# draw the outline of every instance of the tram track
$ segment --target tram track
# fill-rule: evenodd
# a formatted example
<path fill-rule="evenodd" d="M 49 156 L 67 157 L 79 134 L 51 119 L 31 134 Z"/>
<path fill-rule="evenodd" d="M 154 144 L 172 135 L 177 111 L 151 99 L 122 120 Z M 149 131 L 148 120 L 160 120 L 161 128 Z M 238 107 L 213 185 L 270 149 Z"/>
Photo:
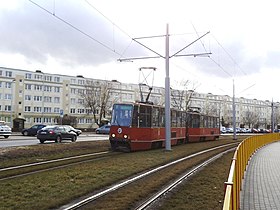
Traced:
<path fill-rule="evenodd" d="M 180 173 L 180 178 L 183 179 L 181 175 L 182 173 L 177 166 L 185 163 L 192 159 L 196 159 L 196 165 L 192 164 L 186 168 L 190 171 L 185 176 L 187 177 L 194 173 L 197 170 L 214 160 L 213 155 L 218 157 L 230 148 L 231 149 L 236 147 L 237 143 L 232 143 L 214 147 L 210 149 L 206 149 L 168 163 L 144 172 L 119 182 L 111 186 L 97 192 L 85 198 L 77 200 L 69 204 L 63 206 L 59 209 L 69 210 L 76 209 L 82 209 L 101 208 L 100 206 L 107 204 L 111 199 L 105 197 L 116 197 L 119 190 L 120 191 L 125 191 L 125 188 L 129 188 L 131 184 L 133 189 L 136 182 L 141 182 L 145 183 L 144 179 L 151 179 L 151 177 L 162 177 L 165 172 L 163 171 L 179 171 L 173 175 L 172 179 L 177 179 Z M 134 208 L 138 209 L 144 209 L 144 206 L 148 206 L 151 204 L 146 204 L 147 201 L 153 201 L 157 199 L 150 197 L 149 199 L 144 198 L 145 202 L 137 200 L 138 201 L 132 201 L 138 203 Z M 148 192 L 151 197 L 154 193 Z M 196 166 L 193 170 L 189 170 L 195 166 Z M 106 209 L 111 207 L 102 207 Z M 187 169 L 184 169 L 184 174 Z M 126 194 L 123 192 L 119 194 Z M 160 197 L 159 195 L 155 197 Z M 168 187 L 165 188 L 168 190 Z M 164 190 L 161 191 L 164 193 Z M 98 206 L 95 205 L 98 203 Z M 174 182 L 171 183 L 174 184 Z M 162 188 L 162 186 L 159 187 Z"/>
<path fill-rule="evenodd" d="M 225 154 L 236 149 L 234 147 L 223 152 L 210 158 L 198 165 L 197 165 L 193 168 L 185 173 L 177 179 L 169 184 L 165 186 L 155 194 L 150 197 L 142 202 L 142 203 L 135 208 L 135 210 L 141 210 L 150 209 L 155 203 L 160 201 L 163 197 L 164 196 L 178 186 L 184 181 L 188 180 L 191 176 L 195 175 L 198 171 L 203 169 L 206 166 L 213 162 L 217 159 L 221 157 Z"/>
<path fill-rule="evenodd" d="M 107 158 L 121 153 L 112 152 L 108 151 L 100 151 L 102 152 L 98 152 L 80 155 L 50 160 L 37 162 L 15 166 L 8 167 L 2 168 L 0 170 L 0 181 L 11 179 L 38 173 L 52 170 L 59 169 L 71 166 L 78 164 L 96 160 L 103 158 Z"/>

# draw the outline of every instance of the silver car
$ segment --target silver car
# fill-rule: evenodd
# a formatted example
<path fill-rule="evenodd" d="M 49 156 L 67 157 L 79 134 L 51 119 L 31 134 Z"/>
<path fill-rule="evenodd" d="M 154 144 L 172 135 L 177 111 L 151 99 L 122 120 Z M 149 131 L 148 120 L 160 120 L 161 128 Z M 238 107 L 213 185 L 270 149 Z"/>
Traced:
<path fill-rule="evenodd" d="M 0 136 L 5 136 L 3 137 L 8 138 L 12 133 L 12 131 L 11 129 L 8 125 L 7 126 L 5 121 L 0 121 Z"/>

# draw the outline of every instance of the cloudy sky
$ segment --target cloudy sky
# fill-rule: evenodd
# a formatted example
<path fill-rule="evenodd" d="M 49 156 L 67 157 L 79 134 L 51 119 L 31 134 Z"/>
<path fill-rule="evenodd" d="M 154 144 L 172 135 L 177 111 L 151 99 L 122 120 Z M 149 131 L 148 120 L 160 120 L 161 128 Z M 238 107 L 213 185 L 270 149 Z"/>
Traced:
<path fill-rule="evenodd" d="M 39 69 L 47 73 L 54 73 L 66 75 L 83 75 L 84 77 L 110 80 L 115 79 L 121 82 L 136 83 L 143 82 L 144 78 L 148 78 L 145 82 L 151 85 L 154 79 L 154 85 L 164 87 L 165 81 L 165 58 L 143 59 L 136 59 L 119 63 L 119 59 L 161 56 L 165 57 L 165 43 L 166 25 L 169 24 L 170 42 L 169 52 L 170 56 L 189 45 L 191 45 L 176 55 L 208 54 L 203 56 L 179 56 L 170 58 L 170 73 L 171 87 L 178 88 L 178 84 L 182 81 L 191 81 L 199 92 L 223 95 L 232 95 L 233 80 L 235 84 L 236 97 L 257 98 L 255 99 L 280 101 L 280 96 L 278 88 L 280 77 L 280 54 L 279 3 L 275 0 L 264 1 L 242 0 L 198 0 L 194 1 L 184 0 L 161 1 L 157 0 L 143 0 L 139 1 L 123 0 L 116 1 L 112 0 L 99 1 L 95 0 L 9 0 L 0 2 L 0 21 L 1 29 L 0 66 L 34 71 Z M 153 80 L 149 70 L 138 73 L 141 67 L 156 67 Z M 206 35 L 198 41 L 193 42 L 203 35 Z"/>

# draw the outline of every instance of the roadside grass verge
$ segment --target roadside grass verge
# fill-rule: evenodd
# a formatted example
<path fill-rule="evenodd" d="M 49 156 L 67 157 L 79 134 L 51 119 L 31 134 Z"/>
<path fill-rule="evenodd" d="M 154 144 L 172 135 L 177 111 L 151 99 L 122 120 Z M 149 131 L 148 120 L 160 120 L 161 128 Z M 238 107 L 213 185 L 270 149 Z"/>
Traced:
<path fill-rule="evenodd" d="M 78 142 L 72 143 L 74 142 L 68 143 L 69 142 L 61 143 L 49 143 L 29 146 L 25 146 L 5 148 L 0 148 L 0 161 L 1 163 L 0 168 L 8 167 L 37 162 L 55 159 L 84 154 L 96 152 L 105 151 L 110 149 L 110 143 L 107 141 L 91 141 L 87 142 Z"/>

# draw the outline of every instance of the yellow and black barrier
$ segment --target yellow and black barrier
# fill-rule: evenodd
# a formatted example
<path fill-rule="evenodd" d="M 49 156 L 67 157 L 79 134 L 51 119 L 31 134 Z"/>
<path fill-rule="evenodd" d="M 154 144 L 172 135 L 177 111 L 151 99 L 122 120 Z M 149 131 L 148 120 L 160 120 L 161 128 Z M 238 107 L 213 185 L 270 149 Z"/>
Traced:
<path fill-rule="evenodd" d="M 280 140 L 280 133 L 274 133 L 270 134 L 267 134 L 254 136 L 247 138 L 240 143 L 235 151 L 232 161 L 228 178 L 227 182 L 225 182 L 225 195 L 224 199 L 223 210 L 238 210 L 240 207 L 240 194 L 242 183 L 246 169 L 248 163 L 253 154 L 260 148 L 267 144 Z"/>

